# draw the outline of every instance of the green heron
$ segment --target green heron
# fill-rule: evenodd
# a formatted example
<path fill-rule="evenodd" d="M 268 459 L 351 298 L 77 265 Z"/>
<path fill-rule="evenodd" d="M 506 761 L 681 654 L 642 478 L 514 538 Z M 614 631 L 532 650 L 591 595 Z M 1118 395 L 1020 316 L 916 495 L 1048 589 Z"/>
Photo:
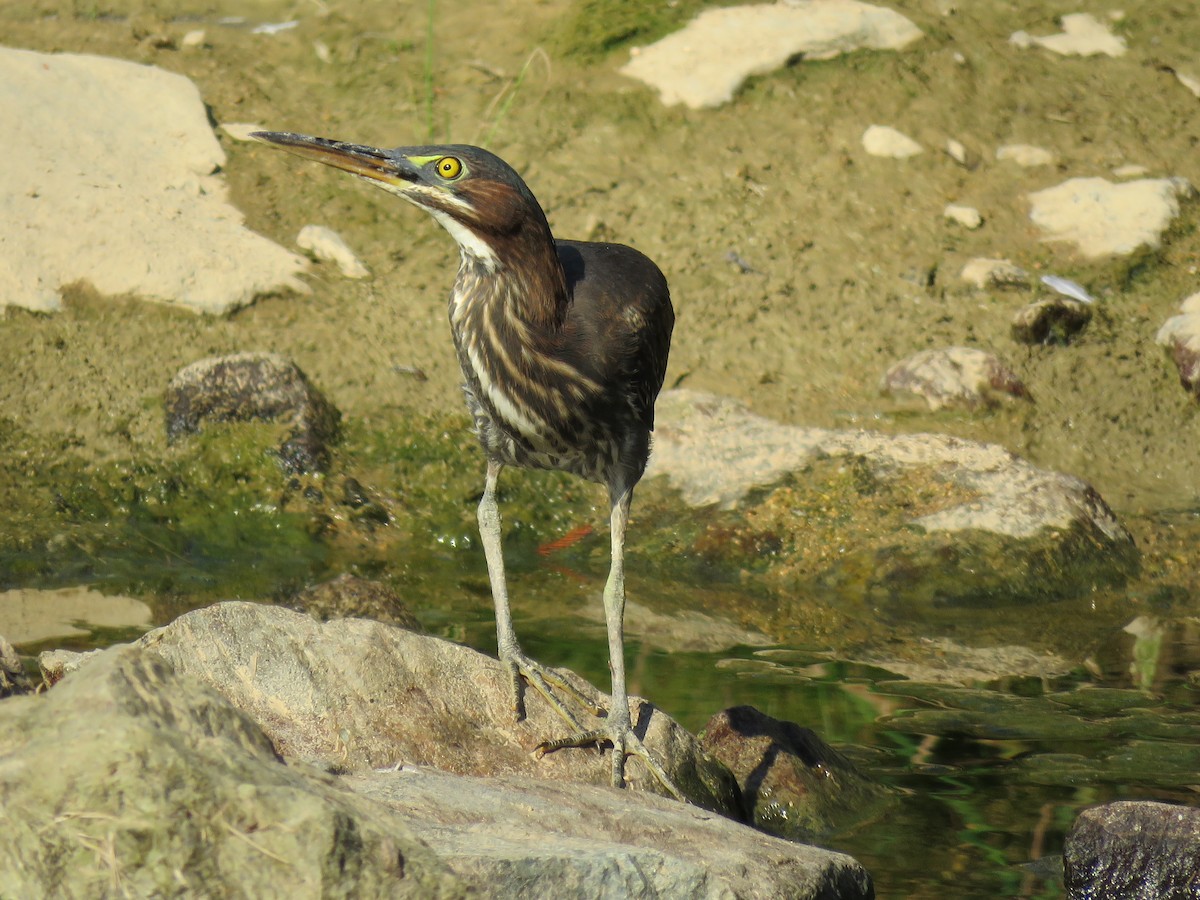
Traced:
<path fill-rule="evenodd" d="M 538 690 L 575 731 L 570 737 L 542 742 L 538 754 L 571 746 L 612 743 L 612 784 L 623 788 L 626 755 L 637 755 L 672 794 L 681 796 L 632 729 L 624 669 L 624 543 L 633 490 L 647 466 L 655 403 L 664 379 L 674 318 L 665 277 L 650 259 L 626 245 L 555 240 L 542 208 L 520 176 L 504 161 L 482 148 L 463 145 L 378 148 L 289 133 L 257 132 L 253 136 L 301 156 L 354 174 L 426 210 L 457 241 L 462 259 L 449 300 L 449 317 L 470 413 L 488 462 L 478 518 L 496 612 L 499 658 L 511 674 L 515 713 L 522 716 L 521 677 Z M 604 595 L 612 683 L 611 706 L 602 729 L 584 730 L 549 685 L 577 694 L 564 680 L 522 653 L 515 635 L 506 587 L 496 486 L 504 465 L 563 470 L 607 486 L 610 501 L 611 563 Z"/>

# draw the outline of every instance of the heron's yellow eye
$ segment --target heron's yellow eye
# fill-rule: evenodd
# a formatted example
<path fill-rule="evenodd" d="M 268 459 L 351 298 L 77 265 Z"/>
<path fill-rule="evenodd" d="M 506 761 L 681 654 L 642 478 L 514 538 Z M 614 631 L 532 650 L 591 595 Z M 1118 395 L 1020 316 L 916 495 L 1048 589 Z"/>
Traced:
<path fill-rule="evenodd" d="M 457 157 L 447 156 L 438 160 L 436 164 L 436 171 L 442 178 L 449 179 L 453 179 L 459 176 L 462 171 L 462 163 Z"/>

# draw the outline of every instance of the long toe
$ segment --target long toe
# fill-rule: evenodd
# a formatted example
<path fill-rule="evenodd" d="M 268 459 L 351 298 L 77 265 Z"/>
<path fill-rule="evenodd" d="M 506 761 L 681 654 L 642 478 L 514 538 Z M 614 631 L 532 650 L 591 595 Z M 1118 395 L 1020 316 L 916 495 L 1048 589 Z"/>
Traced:
<path fill-rule="evenodd" d="M 563 738 L 545 741 L 539 745 L 536 752 L 538 757 L 565 748 L 609 744 L 612 748 L 612 786 L 623 789 L 626 785 L 625 772 L 625 759 L 631 755 L 640 758 L 648 770 L 670 795 L 681 802 L 687 802 L 685 798 L 662 767 L 645 746 L 642 740 L 628 728 L 609 727 L 590 731 L 585 731 Z"/>
<path fill-rule="evenodd" d="M 603 715 L 604 711 L 561 675 L 533 660 L 520 651 L 504 654 L 501 659 L 510 675 L 514 712 L 518 719 L 524 718 L 525 712 L 521 683 L 522 679 L 538 692 L 576 734 L 585 731 L 575 716 L 556 692 L 555 689 L 567 695 L 578 706 L 593 716 Z"/>

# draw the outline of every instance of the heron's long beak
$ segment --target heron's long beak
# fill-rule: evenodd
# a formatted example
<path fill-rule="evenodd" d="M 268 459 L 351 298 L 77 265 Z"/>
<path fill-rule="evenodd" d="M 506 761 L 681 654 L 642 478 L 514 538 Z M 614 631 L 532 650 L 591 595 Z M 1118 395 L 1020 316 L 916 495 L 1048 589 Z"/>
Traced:
<path fill-rule="evenodd" d="M 254 132 L 250 136 L 260 141 L 278 146 L 300 157 L 311 159 L 350 173 L 394 188 L 403 189 L 419 180 L 419 168 L 403 156 L 386 150 L 363 145 L 351 144 L 313 136 L 283 132 Z"/>

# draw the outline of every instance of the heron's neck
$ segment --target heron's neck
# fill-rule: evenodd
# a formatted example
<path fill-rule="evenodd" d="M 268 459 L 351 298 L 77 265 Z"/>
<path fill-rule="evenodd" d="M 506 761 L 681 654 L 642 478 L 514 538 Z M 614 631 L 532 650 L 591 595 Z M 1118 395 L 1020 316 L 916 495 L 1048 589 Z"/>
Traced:
<path fill-rule="evenodd" d="M 479 235 L 453 224 L 466 234 L 462 236 L 447 228 L 459 243 L 461 262 L 452 302 L 452 317 L 455 307 L 462 307 L 461 312 L 466 314 L 466 307 L 477 304 L 503 304 L 506 313 L 531 326 L 547 330 L 556 330 L 562 323 L 568 299 L 565 277 L 550 230 L 544 222 L 534 221 L 512 233 Z"/>

